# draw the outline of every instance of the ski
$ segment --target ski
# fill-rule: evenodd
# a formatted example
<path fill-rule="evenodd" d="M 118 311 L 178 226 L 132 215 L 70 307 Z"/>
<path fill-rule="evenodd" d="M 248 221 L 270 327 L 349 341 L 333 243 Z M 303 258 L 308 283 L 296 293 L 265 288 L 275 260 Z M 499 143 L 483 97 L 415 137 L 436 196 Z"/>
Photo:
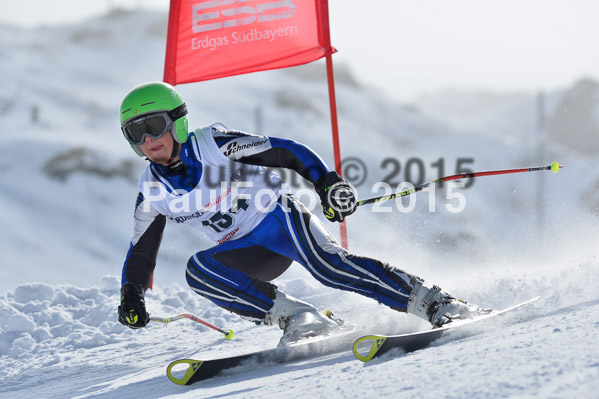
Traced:
<path fill-rule="evenodd" d="M 368 362 L 375 358 L 396 348 L 409 352 L 424 348 L 434 341 L 442 337 L 452 336 L 456 339 L 464 337 L 468 332 L 473 333 L 475 331 L 466 331 L 466 326 L 478 325 L 497 316 L 501 315 L 529 304 L 539 299 L 541 297 L 536 297 L 508 308 L 471 319 L 454 322 L 440 328 L 418 332 L 391 336 L 385 335 L 368 335 L 361 337 L 354 342 L 353 348 L 353 352 L 356 358 L 364 362 Z M 456 330 L 462 333 L 456 335 Z"/>
<path fill-rule="evenodd" d="M 363 333 L 355 325 L 347 323 L 328 309 L 324 314 L 340 326 L 330 334 L 303 339 L 295 343 L 274 348 L 222 358 L 206 360 L 182 359 L 171 362 L 167 368 L 167 376 L 173 382 L 180 385 L 188 385 L 217 376 L 222 372 L 249 365 L 253 368 L 285 363 L 297 360 L 308 359 L 349 350 L 353 341 Z M 184 374 L 180 379 L 174 375 L 173 368 L 180 365 L 183 367 Z M 181 375 L 183 371 L 179 370 L 176 374 Z"/>
<path fill-rule="evenodd" d="M 333 335 L 309 338 L 289 345 L 228 357 L 205 360 L 183 359 L 174 361 L 167 366 L 167 376 L 173 382 L 180 385 L 188 385 L 217 376 L 224 371 L 229 371 L 237 367 L 241 367 L 251 364 L 252 369 L 299 360 L 318 357 L 350 350 L 353 341 L 364 332 L 352 330 Z M 187 368 L 182 377 L 178 378 L 173 374 L 173 368 L 179 365 Z M 182 370 L 177 373 L 182 375 Z"/>

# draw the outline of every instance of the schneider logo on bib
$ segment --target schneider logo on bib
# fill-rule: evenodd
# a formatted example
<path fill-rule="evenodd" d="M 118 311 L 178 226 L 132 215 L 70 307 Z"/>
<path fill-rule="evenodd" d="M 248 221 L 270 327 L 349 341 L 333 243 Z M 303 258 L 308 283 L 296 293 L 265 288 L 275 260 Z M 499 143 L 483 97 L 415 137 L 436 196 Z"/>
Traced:
<path fill-rule="evenodd" d="M 227 146 L 224 155 L 228 157 L 239 152 L 244 151 L 243 155 L 245 156 L 250 155 L 255 151 L 251 151 L 252 149 L 256 149 L 256 147 L 260 147 L 265 144 L 270 140 L 266 139 L 259 141 L 253 142 L 246 144 L 240 144 L 238 140 L 230 142 Z M 243 150 L 251 150 L 249 151 L 245 151 Z"/>

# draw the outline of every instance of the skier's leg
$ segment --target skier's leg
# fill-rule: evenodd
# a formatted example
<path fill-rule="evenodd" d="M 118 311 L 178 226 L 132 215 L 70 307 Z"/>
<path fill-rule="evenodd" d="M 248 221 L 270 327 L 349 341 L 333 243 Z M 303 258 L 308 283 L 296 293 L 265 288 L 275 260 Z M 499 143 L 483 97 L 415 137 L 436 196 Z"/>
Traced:
<path fill-rule="evenodd" d="M 279 217 L 283 220 L 296 254 L 295 259 L 300 263 L 318 280 L 324 285 L 361 294 L 374 299 L 396 310 L 410 313 L 425 319 L 435 325 L 441 325 L 451 320 L 452 316 L 465 316 L 478 311 L 478 307 L 459 302 L 449 295 L 435 289 L 429 289 L 422 285 L 422 279 L 375 259 L 350 254 L 337 244 L 320 221 L 302 204 L 291 196 L 283 197 L 278 207 L 284 212 L 278 212 Z"/>
<path fill-rule="evenodd" d="M 257 322 L 262 322 L 268 311 L 273 307 L 276 294 L 276 286 L 270 283 L 251 276 L 244 271 L 229 266 L 218 260 L 217 253 L 252 247 L 252 243 L 240 239 L 233 241 L 227 242 L 207 250 L 198 252 L 189 259 L 186 271 L 186 279 L 192 290 L 208 299 L 219 306 L 240 315 L 246 319 Z"/>
<path fill-rule="evenodd" d="M 316 335 L 327 329 L 338 326 L 335 322 L 318 312 L 316 308 L 278 290 L 276 286 L 267 281 L 278 277 L 288 268 L 293 260 L 283 255 L 270 251 L 255 244 L 253 240 L 254 236 L 250 232 L 248 236 L 221 244 L 207 250 L 196 253 L 188 262 L 186 275 L 188 283 L 193 290 L 219 306 L 257 323 L 263 322 L 267 325 L 276 325 L 285 331 L 280 344 L 293 342 L 303 337 Z M 274 239 L 280 231 L 270 230 L 270 236 Z"/>
<path fill-rule="evenodd" d="M 293 247 L 296 260 L 300 263 L 319 281 L 323 284 L 330 287 L 355 292 L 374 299 L 399 311 L 406 311 L 413 284 L 413 276 L 399 269 L 375 259 L 350 254 L 335 241 L 319 219 L 314 215 L 301 203 L 292 196 L 283 197 L 278 207 L 282 210 L 279 214 Z"/>

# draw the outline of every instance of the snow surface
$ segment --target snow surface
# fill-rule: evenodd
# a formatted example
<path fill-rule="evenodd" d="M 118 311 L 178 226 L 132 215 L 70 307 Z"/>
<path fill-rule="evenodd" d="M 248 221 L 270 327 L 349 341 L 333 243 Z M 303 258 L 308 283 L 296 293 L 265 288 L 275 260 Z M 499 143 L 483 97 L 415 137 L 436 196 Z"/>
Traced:
<path fill-rule="evenodd" d="M 226 341 L 216 332 L 185 319 L 168 324 L 153 323 L 143 330 L 128 330 L 116 321 L 120 272 L 131 232 L 137 177 L 145 165 L 121 139 L 117 115 L 121 98 L 133 85 L 162 78 L 166 16 L 148 12 L 117 12 L 81 24 L 31 30 L 0 26 L 0 118 L 4 130 L 0 137 L 0 241 L 2 245 L 0 291 L 0 398 L 227 397 L 234 398 L 301 397 L 537 397 L 544 398 L 599 397 L 599 296 L 598 243 L 599 177 L 594 156 L 580 154 L 548 140 L 538 155 L 534 127 L 534 96 L 518 96 L 517 101 L 468 124 L 445 123 L 417 109 L 390 101 L 386 96 L 353 80 L 347 66 L 336 65 L 341 144 L 344 157 L 361 157 L 370 174 L 359 190 L 361 198 L 378 195 L 369 188 L 391 171 L 380 164 L 385 157 L 394 157 L 403 163 L 416 156 L 426 164 L 426 180 L 438 177 L 430 163 L 445 159 L 445 174 L 453 174 L 457 158 L 474 158 L 468 167 L 477 170 L 545 165 L 557 160 L 567 166 L 559 173 L 535 173 L 478 179 L 472 187 L 461 191 L 467 204 L 460 214 L 446 211 L 442 189 L 433 197 L 434 213 L 427 193 L 419 193 L 413 213 L 400 213 L 392 203 L 389 212 L 373 213 L 361 209 L 349 219 L 349 245 L 353 253 L 378 257 L 423 277 L 462 298 L 499 309 L 541 294 L 541 300 L 504 320 L 494 329 L 451 342 L 437 342 L 427 349 L 408 354 L 396 353 L 363 365 L 349 352 L 280 366 L 251 367 L 185 388 L 171 383 L 165 376 L 166 364 L 180 357 L 208 358 L 273 347 L 279 340 L 280 330 L 248 323 L 196 295 L 184 285 L 184 266 L 190 255 L 211 245 L 199 233 L 168 224 L 155 275 L 155 289 L 146 294 L 151 316 L 166 316 L 188 312 L 236 332 L 235 340 Z M 307 143 L 331 163 L 330 126 L 323 63 L 179 87 L 190 108 L 190 126 L 199 127 L 218 120 L 239 129 L 292 138 Z M 310 302 L 322 310 L 330 308 L 349 322 L 398 333 L 427 328 L 421 320 L 393 311 L 357 295 L 323 288 L 297 264 L 275 282 L 286 292 Z M 552 104 L 558 104 L 564 89 L 551 94 Z"/>

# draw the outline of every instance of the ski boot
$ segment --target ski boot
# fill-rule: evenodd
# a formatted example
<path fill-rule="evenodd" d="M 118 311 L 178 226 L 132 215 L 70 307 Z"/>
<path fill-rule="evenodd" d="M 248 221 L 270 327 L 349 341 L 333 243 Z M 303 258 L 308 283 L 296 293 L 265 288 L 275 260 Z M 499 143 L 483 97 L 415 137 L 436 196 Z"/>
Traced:
<path fill-rule="evenodd" d="M 442 291 L 439 287 L 435 286 L 428 288 L 423 285 L 423 280 L 416 278 L 412 278 L 413 288 L 408 303 L 407 312 L 417 316 L 430 322 L 433 328 L 438 328 L 455 320 L 460 320 L 473 318 L 482 315 L 490 313 L 492 309 L 484 309 L 462 300 L 457 300 L 452 296 Z"/>
<path fill-rule="evenodd" d="M 311 305 L 283 293 L 277 290 L 274 305 L 266 315 L 264 322 L 267 325 L 278 325 L 284 332 L 278 346 L 288 345 L 305 338 L 322 335 L 326 335 L 339 326 L 338 322 L 331 318 L 319 313 L 316 308 Z"/>

